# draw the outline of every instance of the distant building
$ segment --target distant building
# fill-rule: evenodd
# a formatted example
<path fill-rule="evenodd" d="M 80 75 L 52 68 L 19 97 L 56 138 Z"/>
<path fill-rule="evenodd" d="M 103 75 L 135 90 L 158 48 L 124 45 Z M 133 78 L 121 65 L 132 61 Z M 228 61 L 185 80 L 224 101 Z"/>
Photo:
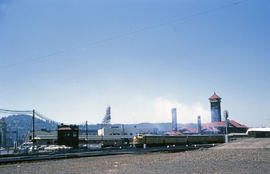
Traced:
<path fill-rule="evenodd" d="M 212 124 L 214 122 L 220 122 L 221 120 L 221 109 L 220 102 L 221 104 L 221 99 L 218 95 L 217 96 L 215 92 L 209 99 L 211 108 L 211 120 Z"/>
<path fill-rule="evenodd" d="M 249 128 L 247 132 L 248 136 L 249 136 L 257 138 L 266 138 L 268 137 L 269 139 L 270 135 L 270 128 L 250 128 L 250 130 Z"/>
<path fill-rule="evenodd" d="M 177 131 L 177 115 L 176 108 L 172 108 L 171 113 L 172 111 L 172 131 Z"/>
<path fill-rule="evenodd" d="M 225 134 L 226 132 L 226 121 L 220 121 L 222 122 L 207 123 L 202 125 L 202 133 L 207 134 Z M 233 133 L 246 133 L 246 132 L 248 129 L 248 127 L 237 122 L 233 120 L 228 120 L 228 134 Z"/>
<path fill-rule="evenodd" d="M 122 128 L 116 127 L 106 127 L 98 130 L 98 135 L 101 136 L 110 136 L 119 135 L 132 137 L 136 135 L 137 134 L 143 134 L 141 133 L 150 134 L 157 134 L 158 129 L 154 128 L 128 128 L 120 127 Z"/>
<path fill-rule="evenodd" d="M 87 132 L 88 135 L 98 135 L 98 129 L 88 129 Z M 86 134 L 86 130 L 84 129 L 80 129 L 79 135 L 80 134 L 81 135 Z"/>
<path fill-rule="evenodd" d="M 35 144 L 38 145 L 56 145 L 57 143 L 57 131 L 53 130 L 55 131 L 49 131 L 44 129 L 42 130 L 35 131 Z M 31 142 L 32 140 L 32 132 L 29 131 L 25 137 L 25 142 Z"/>
<path fill-rule="evenodd" d="M 200 134 L 225 134 L 226 132 L 226 123 L 225 121 L 221 121 L 221 122 L 208 123 L 204 124 L 201 125 L 201 129 Z M 248 129 L 248 127 L 237 122 L 233 120 L 228 120 L 228 132 L 229 134 L 234 133 L 246 133 L 246 132 Z M 199 130 L 198 131 L 198 127 L 194 129 L 186 127 L 183 127 L 177 130 L 183 134 L 198 134 Z"/>
<path fill-rule="evenodd" d="M 58 145 L 64 145 L 75 148 L 78 148 L 79 140 L 79 131 L 78 126 L 74 125 L 66 125 L 60 124 L 62 125 L 58 125 L 57 132 L 58 137 L 57 140 Z"/>
<path fill-rule="evenodd" d="M 98 130 L 98 136 L 113 135 L 123 135 L 123 129 L 118 127 L 105 127 L 103 128 Z"/>

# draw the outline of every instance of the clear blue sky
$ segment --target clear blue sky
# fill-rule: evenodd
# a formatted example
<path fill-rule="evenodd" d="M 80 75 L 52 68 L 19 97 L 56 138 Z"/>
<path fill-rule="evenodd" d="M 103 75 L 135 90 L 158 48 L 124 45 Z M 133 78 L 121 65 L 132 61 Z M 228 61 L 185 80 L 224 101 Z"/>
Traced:
<path fill-rule="evenodd" d="M 229 110 L 231 119 L 249 126 L 270 126 L 269 102 L 270 76 L 270 0 L 248 0 L 236 5 L 231 5 L 238 0 L 209 0 L 205 1 L 197 0 L 116 0 L 112 1 L 98 0 L 43 0 L 0 0 L 0 108 L 24 110 L 34 108 L 45 115 L 59 122 L 72 123 L 83 123 L 86 119 L 90 123 L 98 123 L 102 120 L 107 104 L 112 106 L 112 123 L 167 122 L 171 122 L 170 107 L 177 107 L 178 117 L 178 122 L 196 122 L 197 115 L 202 115 L 202 122 L 208 122 L 210 118 L 210 108 L 208 99 L 215 91 L 222 99 L 222 110 Z M 124 37 L 117 37 L 127 33 Z"/>

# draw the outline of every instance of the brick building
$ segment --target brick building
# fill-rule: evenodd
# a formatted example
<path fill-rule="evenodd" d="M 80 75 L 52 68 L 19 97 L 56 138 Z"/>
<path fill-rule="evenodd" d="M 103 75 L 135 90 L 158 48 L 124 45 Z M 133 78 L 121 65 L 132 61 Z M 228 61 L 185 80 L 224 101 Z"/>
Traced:
<path fill-rule="evenodd" d="M 57 132 L 57 144 L 60 145 L 64 145 L 75 148 L 78 148 L 79 140 L 79 129 L 77 125 L 66 125 L 60 124 L 62 125 L 58 125 Z"/>

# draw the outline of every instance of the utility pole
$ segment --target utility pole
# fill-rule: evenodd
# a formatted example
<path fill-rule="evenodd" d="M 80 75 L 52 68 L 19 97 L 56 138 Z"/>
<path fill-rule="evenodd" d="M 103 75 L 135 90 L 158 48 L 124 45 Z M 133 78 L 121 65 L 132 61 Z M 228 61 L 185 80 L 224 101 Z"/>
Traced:
<path fill-rule="evenodd" d="M 16 130 L 16 141 L 18 144 L 18 127 Z"/>
<path fill-rule="evenodd" d="M 32 139 L 33 145 L 33 149 L 34 151 L 35 138 L 34 140 L 35 136 L 35 111 L 33 108 L 33 110 L 32 117 L 33 115 L 32 119 L 33 123 L 32 124 L 33 128 L 32 126 Z"/>
<path fill-rule="evenodd" d="M 224 111 L 225 126 L 225 143 L 228 143 L 229 141 L 228 133 L 229 119 L 228 121 L 229 114 L 227 110 Z"/>
<path fill-rule="evenodd" d="M 86 132 L 86 141 L 88 145 L 88 122 L 86 120 L 86 126 L 85 124 Z"/>
<path fill-rule="evenodd" d="M 16 130 L 16 139 L 15 146 L 15 150 L 17 150 L 18 142 L 18 127 Z"/>

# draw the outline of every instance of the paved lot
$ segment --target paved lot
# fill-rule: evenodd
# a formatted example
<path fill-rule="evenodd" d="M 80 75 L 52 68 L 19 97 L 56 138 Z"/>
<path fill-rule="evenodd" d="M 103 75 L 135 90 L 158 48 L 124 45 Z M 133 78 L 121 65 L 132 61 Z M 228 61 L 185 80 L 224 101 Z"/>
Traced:
<path fill-rule="evenodd" d="M 237 140 L 227 144 L 224 144 L 214 148 L 215 149 L 261 149 L 266 148 L 270 149 L 270 138 L 245 138 L 243 139 Z"/>
<path fill-rule="evenodd" d="M 68 173 L 141 173 L 145 174 L 164 173 L 242 173 L 269 173 L 270 169 L 270 148 L 269 150 L 270 138 L 266 139 L 254 139 L 244 140 L 240 142 L 234 142 L 238 146 L 231 144 L 210 149 L 176 153 L 152 153 L 148 154 L 126 155 L 81 158 L 33 162 L 4 165 L 0 166 L 0 173 L 2 174 L 19 173 L 32 174 L 55 173 L 57 174 Z M 246 148 L 248 147 L 247 142 L 257 144 L 258 147 Z"/>

